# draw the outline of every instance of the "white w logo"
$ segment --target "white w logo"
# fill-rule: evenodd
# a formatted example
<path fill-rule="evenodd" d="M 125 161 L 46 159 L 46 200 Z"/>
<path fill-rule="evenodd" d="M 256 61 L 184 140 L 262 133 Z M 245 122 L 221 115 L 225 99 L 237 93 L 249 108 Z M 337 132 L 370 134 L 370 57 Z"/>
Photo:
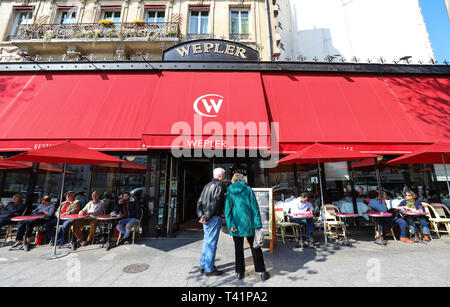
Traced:
<path fill-rule="evenodd" d="M 224 99 L 224 97 L 220 95 L 212 94 L 208 94 L 200 97 L 196 99 L 193 106 L 196 113 L 202 116 L 211 117 L 217 117 L 217 113 L 218 114 Z M 200 111 L 198 107 L 199 107 L 198 104 L 201 100 L 204 107 L 204 108 L 208 114 L 206 114 Z M 213 108 L 216 115 L 207 115 L 211 113 L 211 112 Z M 213 97 L 217 97 L 219 98 L 217 102 L 215 98 Z"/>

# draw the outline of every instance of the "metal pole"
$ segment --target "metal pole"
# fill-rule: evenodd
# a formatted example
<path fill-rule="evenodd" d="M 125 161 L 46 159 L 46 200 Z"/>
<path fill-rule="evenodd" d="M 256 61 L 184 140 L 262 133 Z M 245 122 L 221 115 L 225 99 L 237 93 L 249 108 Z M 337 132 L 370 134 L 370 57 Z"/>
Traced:
<path fill-rule="evenodd" d="M 446 182 L 448 190 L 448 194 L 450 198 L 450 187 L 448 175 L 446 165 L 445 157 L 444 153 L 441 153 L 443 162 L 444 169 L 446 177 Z"/>
<path fill-rule="evenodd" d="M 324 205 L 323 194 L 322 182 L 321 177 L 320 162 L 318 159 L 318 170 L 319 182 L 321 198 L 322 210 L 322 216 L 323 220 L 324 230 L 325 246 L 327 246 L 327 241 L 326 224 L 326 216 L 325 218 L 326 213 Z"/>

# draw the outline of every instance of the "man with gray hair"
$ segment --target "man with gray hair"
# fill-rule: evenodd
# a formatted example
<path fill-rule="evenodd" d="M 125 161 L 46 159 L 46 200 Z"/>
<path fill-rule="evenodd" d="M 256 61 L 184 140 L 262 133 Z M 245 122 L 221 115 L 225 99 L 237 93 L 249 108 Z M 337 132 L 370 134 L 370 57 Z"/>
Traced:
<path fill-rule="evenodd" d="M 199 218 L 199 222 L 203 224 L 204 234 L 203 244 L 200 262 L 200 271 L 208 276 L 217 276 L 223 273 L 214 266 L 216 250 L 222 222 L 221 216 L 224 210 L 225 196 L 225 185 L 222 183 L 225 178 L 225 170 L 222 168 L 216 168 L 213 172 L 214 178 L 204 188 L 197 203 L 197 214 Z"/>

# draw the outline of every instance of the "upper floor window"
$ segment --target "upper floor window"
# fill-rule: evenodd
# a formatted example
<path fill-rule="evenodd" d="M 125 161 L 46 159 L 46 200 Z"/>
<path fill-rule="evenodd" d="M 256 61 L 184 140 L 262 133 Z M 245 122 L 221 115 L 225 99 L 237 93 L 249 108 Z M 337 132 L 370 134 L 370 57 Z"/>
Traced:
<path fill-rule="evenodd" d="M 72 10 L 61 10 L 59 17 L 58 23 L 62 25 L 71 24 L 75 24 L 76 22 L 76 12 Z"/>
<path fill-rule="evenodd" d="M 31 24 L 32 24 L 32 10 L 17 10 L 16 15 L 14 19 L 14 23 L 10 34 L 11 37 L 15 37 L 17 34 L 20 25 Z"/>
<path fill-rule="evenodd" d="M 250 34 L 249 10 L 247 9 L 231 9 L 230 14 L 230 34 L 235 35 L 246 35 Z"/>
<path fill-rule="evenodd" d="M 165 11 L 161 10 L 148 10 L 146 13 L 146 22 L 151 23 L 163 23 L 165 20 Z"/>
<path fill-rule="evenodd" d="M 189 34 L 207 34 L 209 30 L 208 24 L 209 18 L 209 9 L 203 9 L 201 10 L 190 10 L 189 15 Z"/>
<path fill-rule="evenodd" d="M 109 20 L 113 21 L 115 23 L 119 23 L 120 22 L 120 18 L 121 12 L 120 10 L 106 10 L 104 11 L 103 12 L 102 19 Z"/>

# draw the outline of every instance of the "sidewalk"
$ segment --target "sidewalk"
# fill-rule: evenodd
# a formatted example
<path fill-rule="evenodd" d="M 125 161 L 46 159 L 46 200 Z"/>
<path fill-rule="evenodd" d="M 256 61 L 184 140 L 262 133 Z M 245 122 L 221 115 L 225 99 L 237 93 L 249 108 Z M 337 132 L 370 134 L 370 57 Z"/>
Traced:
<path fill-rule="evenodd" d="M 450 286 L 450 236 L 446 235 L 427 244 L 418 243 L 412 244 L 390 241 L 387 247 L 379 246 L 373 243 L 373 238 L 367 230 L 354 230 L 352 235 L 353 248 L 330 242 L 327 248 L 320 244 L 314 249 L 295 248 L 295 243 L 287 239 L 285 246 L 280 239 L 272 255 L 267 248 L 263 248 L 266 266 L 272 277 L 264 283 L 254 271 L 250 250 L 247 245 L 245 252 L 247 273 L 244 280 L 237 280 L 234 271 L 234 249 L 232 237 L 221 233 L 216 258 L 216 266 L 225 272 L 222 276 L 206 277 L 199 272 L 199 260 L 202 243 L 203 231 L 184 231 L 176 233 L 176 238 L 149 238 L 138 241 L 136 245 L 125 245 L 114 248 L 107 252 L 98 245 L 83 247 L 63 258 L 55 260 L 47 260 L 40 257 L 44 254 L 52 252 L 53 248 L 47 245 L 34 248 L 29 252 L 21 251 L 8 251 L 9 247 L 0 247 L 0 286 L 125 286 L 236 287 L 245 286 L 252 287 L 271 286 L 275 287 L 334 286 Z M 139 273 L 127 273 L 122 270 L 130 264 L 144 264 L 150 267 Z M 320 232 L 315 239 L 320 240 Z"/>

